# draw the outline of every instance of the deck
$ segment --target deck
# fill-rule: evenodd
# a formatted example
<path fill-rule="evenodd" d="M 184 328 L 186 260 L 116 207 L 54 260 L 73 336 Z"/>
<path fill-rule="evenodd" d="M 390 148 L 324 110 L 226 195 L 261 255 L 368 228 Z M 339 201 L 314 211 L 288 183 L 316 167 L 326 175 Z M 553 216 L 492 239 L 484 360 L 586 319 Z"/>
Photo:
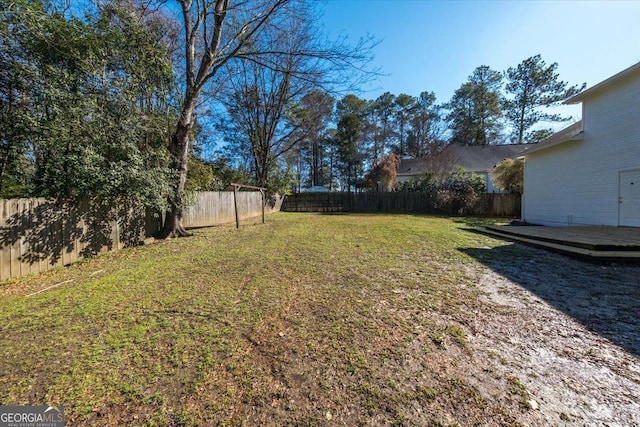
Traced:
<path fill-rule="evenodd" d="M 487 234 L 509 240 L 516 241 L 586 258 L 600 260 L 640 261 L 640 228 L 628 227 L 593 226 L 574 226 L 556 227 L 534 226 L 488 226 L 477 229 Z"/>

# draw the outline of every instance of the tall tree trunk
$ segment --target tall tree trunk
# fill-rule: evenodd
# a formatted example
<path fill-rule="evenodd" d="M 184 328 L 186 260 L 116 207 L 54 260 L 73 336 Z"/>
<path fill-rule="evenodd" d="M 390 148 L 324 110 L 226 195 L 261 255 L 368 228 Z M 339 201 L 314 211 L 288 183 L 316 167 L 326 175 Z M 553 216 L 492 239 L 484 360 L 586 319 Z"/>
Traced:
<path fill-rule="evenodd" d="M 4 153 L 3 153 L 2 157 L 2 161 L 0 163 L 0 195 L 2 194 L 3 186 L 4 179 L 10 154 L 10 146 L 11 142 L 7 142 L 7 143 L 3 148 Z"/>
<path fill-rule="evenodd" d="M 520 110 L 520 113 L 518 123 L 518 138 L 517 142 L 518 144 L 522 144 L 523 143 L 525 127 L 525 106 L 523 105 Z"/>
<path fill-rule="evenodd" d="M 314 138 L 312 145 L 312 167 L 311 186 L 315 186 L 320 185 L 319 172 L 319 148 L 318 139 Z"/>
<path fill-rule="evenodd" d="M 170 150 L 172 155 L 173 167 L 178 173 L 176 180 L 173 198 L 169 201 L 169 205 L 163 230 L 161 234 L 161 238 L 174 237 L 182 237 L 192 235 L 185 228 L 182 222 L 183 214 L 186 202 L 185 188 L 188 168 L 189 138 L 194 124 L 195 104 L 198 94 L 188 94 L 183 107 L 181 117 L 172 136 Z"/>

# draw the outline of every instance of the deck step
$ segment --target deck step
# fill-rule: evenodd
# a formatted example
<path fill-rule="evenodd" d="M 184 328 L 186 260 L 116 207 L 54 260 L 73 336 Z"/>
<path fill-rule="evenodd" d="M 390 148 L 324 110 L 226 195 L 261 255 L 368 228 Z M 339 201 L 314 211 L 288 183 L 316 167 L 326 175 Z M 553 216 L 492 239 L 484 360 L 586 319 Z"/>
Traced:
<path fill-rule="evenodd" d="M 587 244 L 579 242 L 566 242 L 551 238 L 527 236 L 512 232 L 503 231 L 505 227 L 500 228 L 488 226 L 486 227 L 477 227 L 476 230 L 485 234 L 544 248 L 563 253 L 597 260 L 640 261 L 640 251 L 634 246 L 621 246 L 594 244 Z"/>
<path fill-rule="evenodd" d="M 596 251 L 640 251 L 640 242 L 637 238 L 634 240 L 621 240 L 619 236 L 605 239 L 605 243 L 596 241 L 603 239 L 601 234 L 594 239 L 594 236 L 589 236 L 579 231 L 584 227 L 573 227 L 575 232 L 568 234 L 566 232 L 567 228 L 563 228 L 558 237 L 549 235 L 548 231 L 553 230 L 555 227 L 549 227 L 529 226 L 525 227 L 515 226 L 486 226 L 485 228 L 500 233 L 542 241 L 581 248 Z M 539 231 L 534 233 L 534 230 Z"/>

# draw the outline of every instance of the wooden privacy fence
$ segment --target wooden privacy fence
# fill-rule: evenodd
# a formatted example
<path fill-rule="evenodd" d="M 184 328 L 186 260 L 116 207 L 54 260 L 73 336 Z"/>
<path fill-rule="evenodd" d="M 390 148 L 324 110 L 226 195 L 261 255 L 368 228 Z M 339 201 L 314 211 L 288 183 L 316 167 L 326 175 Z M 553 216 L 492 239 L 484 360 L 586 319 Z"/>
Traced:
<path fill-rule="evenodd" d="M 494 217 L 513 217 L 520 218 L 521 214 L 521 195 L 516 193 L 483 193 L 475 209 L 475 214 L 479 216 Z"/>
<path fill-rule="evenodd" d="M 323 193 L 300 193 L 286 196 L 282 205 L 282 211 L 291 212 L 394 212 L 419 213 L 443 213 L 433 207 L 433 203 L 428 193 L 414 192 L 369 192 L 357 193 L 335 192 L 327 192 Z M 521 196 L 517 194 L 497 193 L 484 193 L 473 209 L 474 214 L 480 216 L 513 217 L 519 217 Z"/>
<path fill-rule="evenodd" d="M 221 192 L 200 192 L 195 194 L 192 202 L 185 212 L 183 220 L 183 224 L 188 228 L 206 227 L 216 225 L 231 223 L 236 220 L 234 205 L 234 191 L 223 191 Z M 261 216 L 262 214 L 262 194 L 258 191 L 237 191 L 237 198 L 238 215 L 240 220 Z M 274 196 L 271 200 L 266 200 L 265 213 L 269 214 L 280 210 L 282 202 L 282 197 L 278 196 Z"/>
<path fill-rule="evenodd" d="M 38 198 L 36 199 L 20 199 L 0 200 L 0 280 L 16 277 L 30 273 L 44 271 L 53 267 L 66 265 L 85 257 L 120 249 L 137 243 L 144 239 L 145 221 L 144 209 L 140 206 L 124 206 L 110 207 L 88 200 L 66 201 Z"/>
<path fill-rule="evenodd" d="M 358 193 L 336 192 L 326 192 L 322 193 L 301 193 L 285 196 L 281 210 L 288 212 L 392 212 L 429 212 L 430 198 L 426 193 L 408 192 L 368 192 Z"/>
<path fill-rule="evenodd" d="M 0 281 L 69 264 L 86 257 L 104 253 L 140 244 L 146 237 L 151 237 L 162 229 L 162 215 L 148 213 L 141 205 L 107 206 L 99 202 L 87 200 L 65 201 L 36 198 L 32 199 L 0 199 Z M 183 222 L 187 228 L 211 226 L 235 222 L 233 192 L 203 192 L 194 194 L 193 204 L 185 211 Z M 262 197 L 260 192 L 238 192 L 238 213 L 241 220 L 261 215 L 262 209 Z M 278 197 L 267 203 L 266 214 L 279 210 L 282 199 Z"/>

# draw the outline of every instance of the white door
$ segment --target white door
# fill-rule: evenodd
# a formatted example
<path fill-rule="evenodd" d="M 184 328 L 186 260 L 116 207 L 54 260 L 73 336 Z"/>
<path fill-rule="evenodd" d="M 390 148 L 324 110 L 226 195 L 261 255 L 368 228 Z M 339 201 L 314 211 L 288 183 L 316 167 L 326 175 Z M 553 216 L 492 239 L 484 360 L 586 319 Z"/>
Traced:
<path fill-rule="evenodd" d="M 629 226 L 640 227 L 640 170 L 636 170 L 634 171 L 630 171 L 620 172 L 619 189 L 619 226 Z"/>

